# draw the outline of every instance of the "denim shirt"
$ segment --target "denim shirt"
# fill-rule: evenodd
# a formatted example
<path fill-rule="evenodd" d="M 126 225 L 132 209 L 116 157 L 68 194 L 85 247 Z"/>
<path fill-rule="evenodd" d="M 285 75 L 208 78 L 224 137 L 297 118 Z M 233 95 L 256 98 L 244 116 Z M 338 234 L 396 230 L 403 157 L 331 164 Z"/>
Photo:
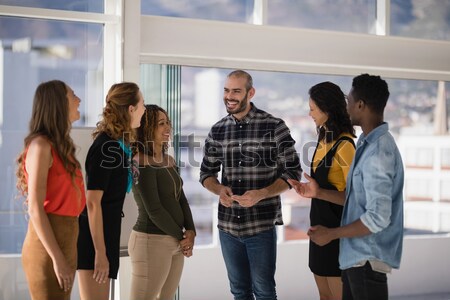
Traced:
<path fill-rule="evenodd" d="M 393 268 L 399 268 L 402 251 L 403 235 L 403 195 L 404 171 L 401 157 L 393 137 L 388 131 L 389 127 L 386 122 L 371 131 L 366 137 L 363 133 L 358 140 L 356 152 L 347 178 L 346 199 L 341 223 L 342 227 L 359 219 L 370 230 L 372 234 L 350 238 L 341 238 L 339 262 L 342 270 L 348 269 L 362 261 L 369 260 L 375 260 L 383 262 Z"/>

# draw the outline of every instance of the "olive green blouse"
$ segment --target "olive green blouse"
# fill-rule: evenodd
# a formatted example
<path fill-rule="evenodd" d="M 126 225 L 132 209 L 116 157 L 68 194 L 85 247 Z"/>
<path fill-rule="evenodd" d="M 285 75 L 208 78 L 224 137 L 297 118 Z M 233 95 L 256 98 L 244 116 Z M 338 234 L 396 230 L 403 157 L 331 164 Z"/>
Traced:
<path fill-rule="evenodd" d="M 190 208 L 182 187 L 183 183 L 175 167 L 141 166 L 139 169 L 140 173 L 138 183 L 133 185 L 133 194 L 138 207 L 138 217 L 136 223 L 133 228 L 136 231 L 151 234 L 169 235 L 174 237 L 179 240 L 183 240 L 183 230 L 191 230 L 195 231 L 195 227 Z"/>

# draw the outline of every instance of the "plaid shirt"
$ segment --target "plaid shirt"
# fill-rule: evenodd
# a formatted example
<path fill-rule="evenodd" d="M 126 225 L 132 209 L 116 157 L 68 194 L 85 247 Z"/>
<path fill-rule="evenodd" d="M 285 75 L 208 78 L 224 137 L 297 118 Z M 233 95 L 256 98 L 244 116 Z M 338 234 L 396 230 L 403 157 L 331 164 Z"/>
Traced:
<path fill-rule="evenodd" d="M 291 179 L 300 179 L 301 169 L 299 158 L 294 147 L 295 142 L 291 136 L 289 130 L 284 121 L 256 108 L 252 103 L 252 108 L 242 120 L 236 120 L 231 114 L 223 118 L 213 126 L 205 142 L 203 162 L 201 166 L 200 179 L 202 185 L 206 178 L 213 176 L 217 178 L 222 166 L 222 184 L 231 187 L 233 194 L 241 195 L 250 190 L 260 189 L 270 185 L 280 178 L 284 180 Z M 218 228 L 235 236 L 250 236 L 283 224 L 280 195 L 262 200 L 252 207 L 246 208 L 233 201 L 232 207 L 226 207 L 219 203 L 218 222 Z"/>

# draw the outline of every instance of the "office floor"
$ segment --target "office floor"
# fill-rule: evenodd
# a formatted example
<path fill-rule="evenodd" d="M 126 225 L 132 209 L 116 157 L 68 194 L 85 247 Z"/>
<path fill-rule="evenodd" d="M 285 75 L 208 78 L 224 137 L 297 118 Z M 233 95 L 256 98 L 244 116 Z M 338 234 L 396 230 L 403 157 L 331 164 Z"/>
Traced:
<path fill-rule="evenodd" d="M 450 293 L 442 293 L 440 294 L 426 294 L 422 295 L 406 296 L 400 296 L 390 297 L 391 300 L 450 300 Z"/>

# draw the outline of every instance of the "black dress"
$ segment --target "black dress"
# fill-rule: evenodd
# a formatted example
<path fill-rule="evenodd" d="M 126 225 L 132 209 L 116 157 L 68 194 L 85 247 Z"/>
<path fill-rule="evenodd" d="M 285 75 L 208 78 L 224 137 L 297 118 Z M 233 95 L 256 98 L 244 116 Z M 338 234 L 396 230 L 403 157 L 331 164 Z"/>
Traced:
<path fill-rule="evenodd" d="M 101 202 L 103 221 L 103 228 L 106 252 L 109 263 L 109 278 L 116 279 L 119 267 L 120 245 L 120 237 L 122 216 L 122 212 L 128 181 L 128 174 L 129 160 L 117 141 L 108 136 L 106 133 L 100 133 L 94 141 L 88 152 L 85 165 L 86 175 L 86 186 L 87 190 L 100 190 L 104 191 Z M 94 270 L 95 255 L 95 251 L 89 226 L 87 209 L 86 207 L 79 217 L 78 258 L 78 269 L 90 270 Z"/>
<path fill-rule="evenodd" d="M 319 246 L 310 240 L 309 247 L 309 267 L 312 272 L 317 275 L 327 277 L 341 277 L 341 271 L 339 268 L 339 238 L 324 246 Z M 319 199 L 313 198 L 311 202 L 310 219 L 311 226 L 320 225 L 330 228 L 339 227 L 341 221 L 343 206 Z M 339 145 L 343 140 L 350 141 L 354 145 L 353 139 L 344 136 L 339 138 L 330 150 L 326 154 L 324 158 L 320 161 L 315 170 L 313 167 L 314 157 L 318 148 L 316 147 L 311 164 L 311 177 L 314 178 L 322 189 L 333 190 L 337 188 L 328 182 L 328 175 L 335 154 Z M 320 146 L 318 141 L 317 146 Z"/>

